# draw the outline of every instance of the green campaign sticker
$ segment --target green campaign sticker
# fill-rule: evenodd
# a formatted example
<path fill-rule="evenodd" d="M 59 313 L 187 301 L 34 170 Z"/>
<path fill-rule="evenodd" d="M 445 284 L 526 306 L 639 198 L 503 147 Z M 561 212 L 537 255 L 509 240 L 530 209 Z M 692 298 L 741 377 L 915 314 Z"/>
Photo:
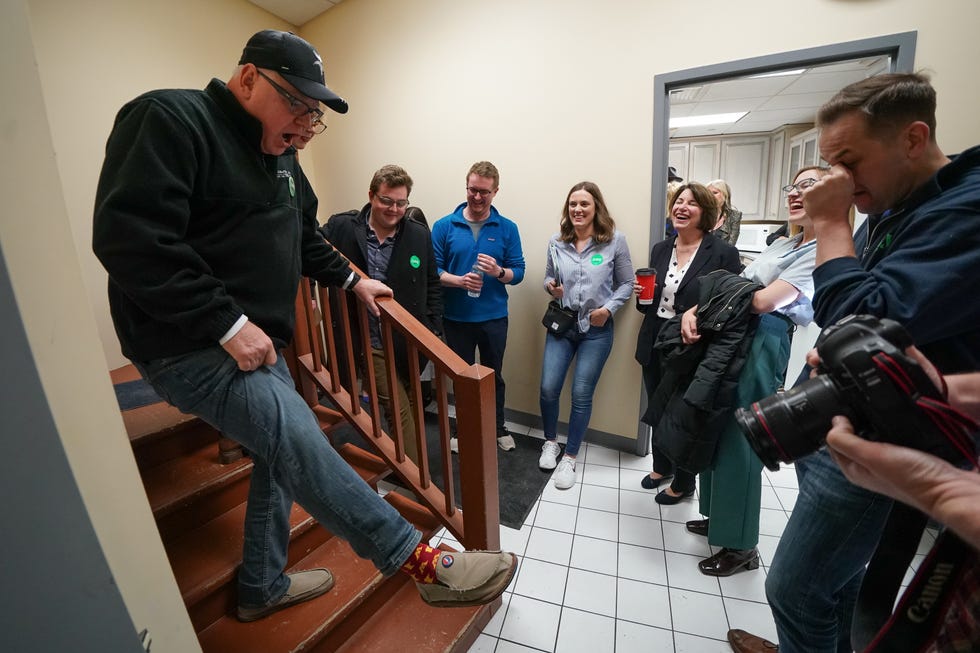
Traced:
<path fill-rule="evenodd" d="M 416 255 L 412 255 L 410 258 L 410 264 L 413 268 L 417 269 L 420 267 L 421 261 L 420 263 L 420 258 Z"/>
<path fill-rule="evenodd" d="M 592 265 L 597 266 L 601 265 L 603 261 L 603 256 L 600 254 L 595 254 L 591 257 L 591 261 Z"/>
<path fill-rule="evenodd" d="M 295 183 L 292 177 L 288 177 L 288 183 L 290 195 L 291 197 L 295 197 Z"/>

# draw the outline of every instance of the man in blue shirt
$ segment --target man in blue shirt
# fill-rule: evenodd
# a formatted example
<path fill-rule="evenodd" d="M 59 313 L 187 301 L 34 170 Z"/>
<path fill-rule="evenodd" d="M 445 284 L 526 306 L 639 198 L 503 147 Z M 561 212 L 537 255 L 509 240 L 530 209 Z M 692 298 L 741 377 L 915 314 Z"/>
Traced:
<path fill-rule="evenodd" d="M 496 425 L 498 446 L 506 451 L 516 448 L 513 438 L 504 427 L 505 384 L 501 373 L 507 336 L 508 318 L 506 285 L 516 285 L 524 279 L 525 265 L 519 233 L 515 223 L 499 214 L 491 204 L 499 188 L 499 172 L 491 162 L 481 161 L 472 165 L 466 177 L 466 201 L 458 206 L 454 212 L 437 221 L 432 230 L 432 240 L 439 277 L 444 293 L 444 327 L 447 343 L 465 362 L 473 364 L 478 349 L 481 364 L 494 370 L 496 394 Z"/>

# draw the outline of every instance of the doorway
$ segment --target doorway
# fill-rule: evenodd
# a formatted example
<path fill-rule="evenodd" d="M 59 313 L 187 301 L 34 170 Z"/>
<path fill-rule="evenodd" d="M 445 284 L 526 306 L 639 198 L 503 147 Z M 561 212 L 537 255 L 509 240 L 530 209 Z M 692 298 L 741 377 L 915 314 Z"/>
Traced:
<path fill-rule="evenodd" d="M 656 75 L 654 79 L 654 102 L 651 194 L 650 247 L 664 238 L 665 228 L 665 209 L 670 132 L 670 92 L 702 85 L 834 64 L 867 58 L 888 57 L 888 72 L 910 72 L 913 68 L 917 32 L 911 31 L 883 36 L 756 57 Z M 650 427 L 638 420 L 636 451 L 637 455 L 647 455 L 650 443 Z M 646 411 L 646 390 L 640 387 L 640 416 Z M 794 338 L 794 351 L 804 344 L 802 338 Z M 791 370 L 788 375 L 793 378 L 796 374 Z M 791 369 L 795 359 L 791 358 Z"/>

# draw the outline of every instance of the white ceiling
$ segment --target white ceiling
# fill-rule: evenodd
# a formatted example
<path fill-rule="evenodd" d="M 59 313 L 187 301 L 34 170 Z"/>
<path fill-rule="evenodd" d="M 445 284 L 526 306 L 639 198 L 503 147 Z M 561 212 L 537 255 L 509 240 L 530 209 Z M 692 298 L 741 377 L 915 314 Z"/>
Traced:
<path fill-rule="evenodd" d="M 748 111 L 738 122 L 730 124 L 675 128 L 670 131 L 671 137 L 686 137 L 771 131 L 783 125 L 813 123 L 817 109 L 843 87 L 852 82 L 886 71 L 889 64 L 888 57 L 875 57 L 813 67 L 794 75 L 744 77 L 696 86 L 670 90 L 670 117 L 707 115 Z"/>
<path fill-rule="evenodd" d="M 799 74 L 793 75 L 761 77 L 745 77 L 670 90 L 670 117 L 693 116 L 747 111 L 736 124 L 676 128 L 670 131 L 671 137 L 687 137 L 758 132 L 769 132 L 784 125 L 813 123 L 817 109 L 839 89 L 850 83 L 886 71 L 889 63 L 887 56 L 812 67 Z M 254 4 L 297 27 L 301 26 L 341 2 L 343 0 L 248 0 Z"/>
<path fill-rule="evenodd" d="M 298 27 L 302 25 L 341 2 L 343 0 L 248 0 L 253 4 L 257 5 L 272 14 Z"/>

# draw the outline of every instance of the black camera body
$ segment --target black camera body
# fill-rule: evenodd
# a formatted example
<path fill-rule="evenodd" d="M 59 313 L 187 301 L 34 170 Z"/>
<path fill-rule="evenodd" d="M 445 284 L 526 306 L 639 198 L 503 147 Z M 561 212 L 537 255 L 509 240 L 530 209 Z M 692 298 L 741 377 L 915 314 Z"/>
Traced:
<path fill-rule="evenodd" d="M 922 397 L 945 401 L 918 362 L 904 353 L 913 342 L 900 323 L 867 315 L 851 315 L 822 332 L 815 345 L 821 359 L 817 376 L 784 393 L 772 396 L 736 411 L 736 420 L 754 450 L 768 469 L 779 470 L 779 462 L 790 463 L 821 448 L 834 415 L 847 415 L 860 436 L 870 440 L 882 440 L 928 452 L 952 462 L 962 460 L 962 454 L 936 426 L 916 403 Z"/>

